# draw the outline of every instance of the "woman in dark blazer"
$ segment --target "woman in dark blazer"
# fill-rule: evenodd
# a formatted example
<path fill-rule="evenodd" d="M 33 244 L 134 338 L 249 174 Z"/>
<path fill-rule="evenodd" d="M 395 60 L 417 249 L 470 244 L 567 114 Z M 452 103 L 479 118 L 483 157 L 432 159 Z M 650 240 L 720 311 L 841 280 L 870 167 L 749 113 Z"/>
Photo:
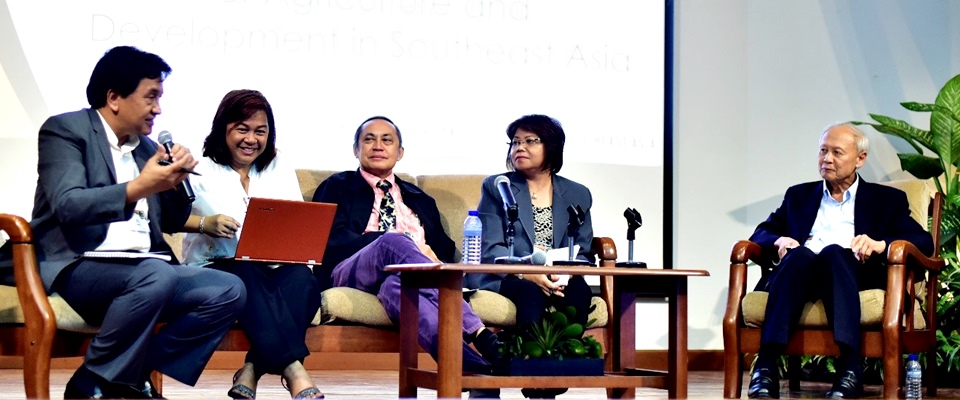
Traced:
<path fill-rule="evenodd" d="M 565 135 L 559 121 L 544 115 L 527 115 L 511 123 L 507 129 L 509 147 L 506 162 L 511 189 L 518 204 L 519 218 L 515 225 L 514 256 L 530 255 L 536 248 L 544 250 L 567 247 L 566 233 L 569 217 L 567 209 L 570 205 L 579 206 L 585 213 L 585 219 L 574 236 L 575 244 L 579 246 L 578 259 L 594 262 L 589 250 L 593 236 L 590 209 L 593 201 L 589 188 L 557 175 L 562 166 Z M 576 309 L 578 322 L 586 324 L 592 293 L 582 276 L 573 276 L 564 286 L 559 277 L 543 274 L 474 274 L 467 277 L 468 286 L 497 292 L 511 300 L 517 307 L 517 326 L 528 326 L 540 320 L 548 306 L 564 307 L 572 305 Z M 482 194 L 478 209 L 483 225 L 481 262 L 493 263 L 497 257 L 509 256 L 505 235 L 506 215 L 495 181 L 499 174 L 485 179 L 482 185 Z"/>

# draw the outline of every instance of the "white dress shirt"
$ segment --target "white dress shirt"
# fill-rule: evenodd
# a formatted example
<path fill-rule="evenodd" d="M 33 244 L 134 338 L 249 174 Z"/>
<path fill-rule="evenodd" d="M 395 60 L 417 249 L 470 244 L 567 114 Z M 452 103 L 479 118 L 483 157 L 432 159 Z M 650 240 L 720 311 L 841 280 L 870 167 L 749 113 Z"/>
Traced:
<path fill-rule="evenodd" d="M 150 250 L 151 244 L 148 215 L 148 201 L 144 198 L 137 201 L 132 217 L 128 220 L 109 223 L 104 241 L 94 250 L 99 251 L 133 251 L 146 252 Z M 140 170 L 132 154 L 133 150 L 140 144 L 140 135 L 131 135 L 122 146 L 117 146 L 118 138 L 103 116 L 97 112 L 103 125 L 115 168 L 115 179 L 118 184 L 131 181 L 139 176 Z"/>
<path fill-rule="evenodd" d="M 817 216 L 804 246 L 817 254 L 828 245 L 836 244 L 849 249 L 855 232 L 854 214 L 856 194 L 859 183 L 859 176 L 843 194 L 843 200 L 839 202 L 831 196 L 826 181 L 823 185 L 824 190 Z"/>

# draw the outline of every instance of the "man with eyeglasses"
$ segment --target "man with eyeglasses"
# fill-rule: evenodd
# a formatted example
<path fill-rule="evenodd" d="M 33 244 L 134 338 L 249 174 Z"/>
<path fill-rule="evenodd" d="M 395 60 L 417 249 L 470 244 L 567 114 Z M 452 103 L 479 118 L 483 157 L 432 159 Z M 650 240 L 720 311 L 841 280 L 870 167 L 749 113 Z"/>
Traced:
<path fill-rule="evenodd" d="M 376 295 L 392 321 L 400 321 L 400 280 L 398 274 L 384 271 L 386 265 L 411 263 L 454 262 L 455 244 L 444 232 L 435 200 L 417 187 L 395 176 L 392 169 L 403 156 L 402 138 L 399 130 L 391 120 L 382 116 L 375 116 L 364 121 L 355 132 L 353 151 L 361 166 L 357 170 L 338 173 L 321 183 L 314 194 L 313 201 L 337 204 L 338 208 L 322 264 L 313 270 L 322 287 L 352 287 Z M 491 363 L 498 361 L 500 343 L 496 335 L 486 328 L 467 303 L 462 302 L 464 342 L 463 366 L 465 371 L 476 373 L 491 373 Z M 438 290 L 421 288 L 419 344 L 436 359 L 438 343 Z M 468 343 L 473 343 L 480 355 L 468 347 Z"/>

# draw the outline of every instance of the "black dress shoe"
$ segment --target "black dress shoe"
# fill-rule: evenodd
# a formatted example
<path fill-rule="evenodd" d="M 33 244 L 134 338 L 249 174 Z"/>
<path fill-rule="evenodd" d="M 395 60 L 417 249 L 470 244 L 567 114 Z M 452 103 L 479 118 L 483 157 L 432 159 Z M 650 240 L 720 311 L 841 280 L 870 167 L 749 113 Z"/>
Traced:
<path fill-rule="evenodd" d="M 468 398 L 477 398 L 496 399 L 500 399 L 500 391 L 499 387 L 494 389 L 470 389 Z"/>
<path fill-rule="evenodd" d="M 831 389 L 827 392 L 826 397 L 833 399 L 856 399 L 862 397 L 863 387 L 857 374 L 853 371 L 848 370 L 838 374 L 838 376 Z"/>
<path fill-rule="evenodd" d="M 64 396 L 65 399 L 148 399 L 153 398 L 160 399 L 164 398 L 156 390 L 150 380 L 146 379 L 144 383 L 140 387 L 110 382 L 89 370 L 85 366 L 81 366 L 74 374 L 68 382 L 65 389 Z"/>
<path fill-rule="evenodd" d="M 752 375 L 748 391 L 748 398 L 756 399 L 759 398 L 770 398 L 779 399 L 779 375 L 767 368 L 758 368 Z"/>
<path fill-rule="evenodd" d="M 66 385 L 64 395 L 64 399 L 90 399 L 119 398 L 120 396 L 114 392 L 114 386 L 101 377 L 89 370 L 82 364 L 75 372 Z"/>
<path fill-rule="evenodd" d="M 568 389 L 564 388 L 552 388 L 536 389 L 527 388 L 521 389 L 521 393 L 522 393 L 524 397 L 532 399 L 553 399 L 562 394 L 567 392 Z"/>
<path fill-rule="evenodd" d="M 145 378 L 143 385 L 139 387 L 133 386 L 129 386 L 129 390 L 133 390 L 124 396 L 126 398 L 133 398 L 156 399 L 165 399 L 156 389 L 152 382 L 149 378 Z"/>

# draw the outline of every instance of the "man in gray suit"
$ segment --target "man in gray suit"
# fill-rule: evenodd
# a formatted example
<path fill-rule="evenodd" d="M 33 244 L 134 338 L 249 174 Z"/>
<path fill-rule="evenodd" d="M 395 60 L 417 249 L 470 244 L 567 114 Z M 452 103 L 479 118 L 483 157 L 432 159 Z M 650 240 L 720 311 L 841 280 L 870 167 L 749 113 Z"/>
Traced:
<path fill-rule="evenodd" d="M 169 154 L 146 136 L 151 133 L 154 119 L 161 112 L 159 101 L 163 93 L 163 81 L 172 69 L 159 57 L 131 47 L 116 47 L 107 52 L 95 66 L 86 91 L 91 108 L 50 117 L 39 131 L 38 182 L 31 225 L 36 239 L 41 278 L 49 292 L 58 292 L 87 323 L 102 327 L 90 344 L 83 363 L 67 384 L 64 398 L 140 398 L 159 397 L 148 376 L 154 369 L 189 385 L 195 384 L 207 361 L 247 300 L 243 284 L 234 275 L 214 270 L 183 267 L 161 259 L 145 257 L 150 252 L 169 252 L 161 233 L 180 230 L 191 211 L 190 201 L 177 189 L 188 175 L 182 171 L 198 164 L 187 149 L 175 144 Z M 158 321 L 166 323 L 154 333 Z M 93 256 L 91 250 L 105 255 Z"/>

